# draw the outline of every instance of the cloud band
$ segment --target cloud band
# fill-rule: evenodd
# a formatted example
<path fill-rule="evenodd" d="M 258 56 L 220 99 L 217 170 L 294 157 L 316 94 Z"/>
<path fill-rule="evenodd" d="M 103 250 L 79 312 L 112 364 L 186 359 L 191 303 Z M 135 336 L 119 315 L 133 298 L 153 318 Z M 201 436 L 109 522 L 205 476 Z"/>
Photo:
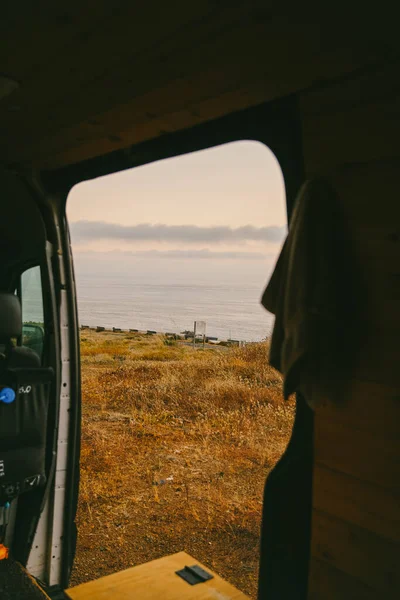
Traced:
<path fill-rule="evenodd" d="M 81 220 L 70 224 L 72 240 L 76 243 L 80 243 L 101 240 L 118 240 L 130 242 L 147 241 L 193 243 L 226 243 L 252 241 L 279 243 L 283 240 L 287 230 L 286 226 L 277 226 L 257 227 L 250 225 L 234 228 L 227 226 L 216 226 L 204 227 L 193 225 L 140 224 L 131 226 L 127 226 L 99 221 L 93 221 Z"/>

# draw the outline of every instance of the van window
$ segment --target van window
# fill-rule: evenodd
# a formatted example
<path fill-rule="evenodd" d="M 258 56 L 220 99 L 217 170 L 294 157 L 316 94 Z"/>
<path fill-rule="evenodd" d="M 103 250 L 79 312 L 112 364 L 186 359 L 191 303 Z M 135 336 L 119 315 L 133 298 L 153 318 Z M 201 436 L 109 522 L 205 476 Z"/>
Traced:
<path fill-rule="evenodd" d="M 27 346 L 37 353 L 42 360 L 44 341 L 44 315 L 43 296 L 40 265 L 28 269 L 21 274 L 20 287 L 20 296 L 22 311 L 22 319 L 23 323 L 22 338 L 21 342 L 23 346 Z"/>

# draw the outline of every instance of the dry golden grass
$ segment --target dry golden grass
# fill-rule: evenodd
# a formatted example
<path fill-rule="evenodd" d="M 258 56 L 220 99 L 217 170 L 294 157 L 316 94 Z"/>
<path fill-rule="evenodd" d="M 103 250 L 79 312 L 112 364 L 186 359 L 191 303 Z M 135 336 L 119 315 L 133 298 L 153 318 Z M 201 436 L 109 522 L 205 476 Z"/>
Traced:
<path fill-rule="evenodd" d="M 267 364 L 268 347 L 266 343 L 248 345 L 242 348 L 213 347 L 195 350 L 183 342 L 167 345 L 164 337 L 117 333 L 97 333 L 85 330 L 81 340 L 82 364 L 83 416 L 78 551 L 72 580 L 74 584 L 184 549 L 247 593 L 255 598 L 263 485 L 268 472 L 284 451 L 290 435 L 294 413 L 294 404 L 281 401 L 281 377 Z"/>

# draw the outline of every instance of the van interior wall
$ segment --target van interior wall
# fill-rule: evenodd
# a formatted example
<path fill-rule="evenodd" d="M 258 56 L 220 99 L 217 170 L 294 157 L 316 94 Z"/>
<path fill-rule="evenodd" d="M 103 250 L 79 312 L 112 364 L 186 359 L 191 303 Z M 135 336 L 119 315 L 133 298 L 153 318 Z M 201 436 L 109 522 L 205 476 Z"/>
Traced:
<path fill-rule="evenodd" d="M 348 220 L 354 253 L 364 286 L 367 316 L 362 344 L 341 406 L 331 405 L 316 410 L 315 417 L 312 535 L 308 599 L 312 600 L 400 598 L 400 576 L 398 568 L 400 553 L 399 471 L 400 435 L 400 347 L 399 343 L 400 325 L 399 309 L 400 291 L 400 205 L 398 196 L 400 164 L 400 137 L 399 64 L 394 64 L 381 70 L 340 81 L 336 84 L 302 93 L 300 102 L 302 119 L 306 175 L 330 173 L 341 199 Z"/>
<path fill-rule="evenodd" d="M 43 262 L 46 248 L 46 231 L 40 210 L 34 201 L 28 188 L 17 175 L 8 170 L 0 168 L 0 188 L 2 197 L 0 225 L 0 291 L 14 292 L 18 277 L 24 270 L 36 264 Z M 7 544 L 11 547 L 14 557 L 23 562 L 23 553 L 27 551 L 27 540 L 37 518 L 43 498 L 43 488 L 28 494 L 22 495 L 13 501 L 10 522 L 7 532 Z M 53 434 L 50 430 L 48 438 L 52 441 Z M 50 449 L 48 461 L 52 458 Z"/>
<path fill-rule="evenodd" d="M 0 226 L 0 289 L 7 291 L 16 271 L 41 261 L 45 253 L 46 241 L 46 235 L 44 223 L 40 212 L 25 184 L 11 171 L 0 168 L 0 187 L 2 196 Z"/>

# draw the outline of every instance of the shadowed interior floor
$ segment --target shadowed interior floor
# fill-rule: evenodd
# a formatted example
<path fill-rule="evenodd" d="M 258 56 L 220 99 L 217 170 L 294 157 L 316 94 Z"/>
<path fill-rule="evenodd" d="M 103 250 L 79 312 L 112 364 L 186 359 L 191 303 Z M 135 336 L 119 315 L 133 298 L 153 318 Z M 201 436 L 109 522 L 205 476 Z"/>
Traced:
<path fill-rule="evenodd" d="M 9 558 L 4 560 L 0 561 L 0 596 L 1 600 L 49 600 L 49 598 L 36 582 L 19 563 Z"/>

